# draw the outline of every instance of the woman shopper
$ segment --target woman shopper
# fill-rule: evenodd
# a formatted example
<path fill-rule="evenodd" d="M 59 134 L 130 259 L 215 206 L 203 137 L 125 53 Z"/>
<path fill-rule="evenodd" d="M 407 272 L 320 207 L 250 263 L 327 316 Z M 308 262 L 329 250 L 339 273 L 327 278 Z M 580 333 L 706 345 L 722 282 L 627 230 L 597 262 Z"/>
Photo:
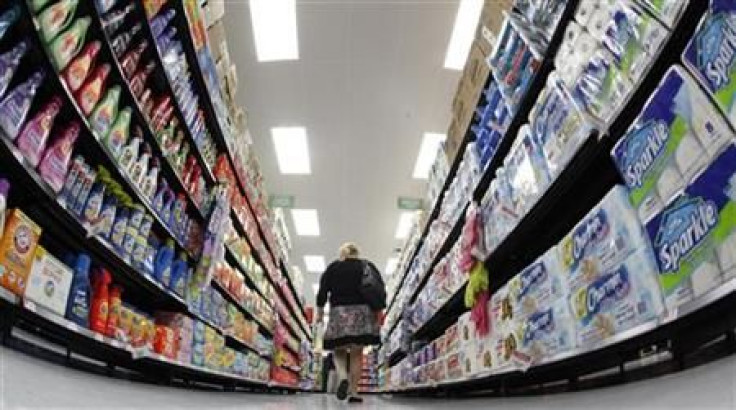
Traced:
<path fill-rule="evenodd" d="M 380 317 L 385 306 L 385 286 L 375 265 L 369 261 L 361 259 L 357 246 L 352 243 L 347 243 L 340 247 L 339 260 L 331 263 L 322 275 L 317 300 L 317 323 L 323 322 L 324 308 L 329 298 L 330 307 L 329 320 L 324 336 L 324 349 L 334 350 L 334 363 L 340 381 L 336 393 L 338 399 L 343 400 L 347 398 L 350 403 L 359 403 L 363 401 L 358 395 L 358 386 L 361 376 L 363 347 L 379 344 Z M 365 274 L 374 280 L 370 283 L 366 283 Z M 365 289 L 371 284 L 381 289 Z M 376 298 L 375 293 L 381 295 Z"/>

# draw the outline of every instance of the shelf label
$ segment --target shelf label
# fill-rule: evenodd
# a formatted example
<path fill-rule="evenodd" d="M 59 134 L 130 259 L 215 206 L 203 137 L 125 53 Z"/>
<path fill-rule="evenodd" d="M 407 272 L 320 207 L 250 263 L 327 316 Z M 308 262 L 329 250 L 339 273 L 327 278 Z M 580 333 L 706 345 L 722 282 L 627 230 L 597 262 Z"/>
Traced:
<path fill-rule="evenodd" d="M 420 198 L 403 197 L 399 196 L 397 200 L 397 205 L 399 209 L 406 210 L 419 210 L 423 209 L 423 200 Z"/>
<path fill-rule="evenodd" d="M 269 200 L 269 206 L 272 208 L 293 208 L 295 203 L 295 197 L 292 195 L 270 195 Z"/>

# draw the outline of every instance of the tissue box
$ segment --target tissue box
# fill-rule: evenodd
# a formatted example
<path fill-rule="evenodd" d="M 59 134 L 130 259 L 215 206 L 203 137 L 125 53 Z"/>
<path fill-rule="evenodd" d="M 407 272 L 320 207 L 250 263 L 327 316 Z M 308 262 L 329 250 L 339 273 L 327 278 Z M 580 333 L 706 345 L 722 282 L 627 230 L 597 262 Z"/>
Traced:
<path fill-rule="evenodd" d="M 709 11 L 700 23 L 696 33 L 687 46 L 683 55 L 683 61 L 696 75 L 729 119 L 732 125 L 736 125 L 736 67 L 733 62 L 736 54 L 736 3 L 729 0 L 712 0 Z"/>
<path fill-rule="evenodd" d="M 609 272 L 617 266 L 636 250 L 648 246 L 648 241 L 637 216 L 630 204 L 626 190 L 623 186 L 617 185 L 603 199 L 561 242 L 557 247 L 559 265 L 566 280 L 566 287 L 573 291 L 585 286 L 605 272 Z"/>
<path fill-rule="evenodd" d="M 571 314 L 567 300 L 563 298 L 521 319 L 518 324 L 516 338 L 519 342 L 518 351 L 531 363 L 537 363 L 574 348 L 576 344 L 575 322 Z"/>
<path fill-rule="evenodd" d="M 733 133 L 725 120 L 698 85 L 683 69 L 676 66 L 670 69 L 649 100 L 644 110 L 614 149 L 612 155 L 619 171 L 628 187 L 630 200 L 642 221 L 646 221 L 662 210 L 669 200 L 689 184 L 697 173 L 703 170 L 711 160 L 733 137 Z"/>
<path fill-rule="evenodd" d="M 59 261 L 51 255 L 41 246 L 37 246 L 33 263 L 28 279 L 28 283 L 25 290 L 25 298 L 38 304 L 61 316 L 65 315 L 67 303 L 73 276 L 71 269 Z"/>
<path fill-rule="evenodd" d="M 674 309 L 678 306 L 705 293 L 721 284 L 723 280 L 736 275 L 736 146 L 730 145 L 683 193 L 671 201 L 665 209 L 648 223 L 646 228 L 654 249 L 659 272 L 659 281 L 662 287 L 668 308 Z"/>
<path fill-rule="evenodd" d="M 570 304 L 576 327 L 577 346 L 584 349 L 592 349 L 606 339 L 660 316 L 664 310 L 661 291 L 657 282 L 657 268 L 650 248 L 647 246 L 633 254 L 624 261 L 601 274 L 592 282 L 571 292 L 570 297 Z"/>
<path fill-rule="evenodd" d="M 550 305 L 555 301 L 564 297 L 566 293 L 564 279 L 561 275 L 557 259 L 557 250 L 553 247 L 537 260 L 509 281 L 508 286 L 509 294 L 513 300 L 513 306 L 516 310 L 513 316 L 520 317 L 528 315 Z"/>

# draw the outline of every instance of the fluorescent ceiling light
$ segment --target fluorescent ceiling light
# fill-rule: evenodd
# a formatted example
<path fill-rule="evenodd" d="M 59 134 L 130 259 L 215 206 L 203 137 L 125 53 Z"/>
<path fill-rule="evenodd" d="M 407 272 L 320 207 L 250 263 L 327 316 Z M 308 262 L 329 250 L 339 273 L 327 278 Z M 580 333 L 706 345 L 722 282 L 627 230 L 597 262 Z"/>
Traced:
<path fill-rule="evenodd" d="M 398 266 L 399 260 L 397 257 L 393 257 L 388 259 L 385 270 L 385 276 L 389 276 L 393 275 L 396 270 Z"/>
<path fill-rule="evenodd" d="M 403 240 L 407 238 L 413 225 L 415 216 L 415 212 L 406 211 L 401 213 L 397 227 L 395 235 L 396 239 Z"/>
<path fill-rule="evenodd" d="M 306 129 L 302 127 L 277 127 L 271 129 L 272 137 L 274 143 L 279 169 L 282 174 L 310 174 L 311 170 L 307 138 Z"/>
<path fill-rule="evenodd" d="M 448 69 L 458 70 L 462 70 L 466 62 L 473 41 L 483 5 L 483 0 L 461 0 L 456 17 L 453 30 L 445 58 L 444 67 Z"/>
<path fill-rule="evenodd" d="M 304 256 L 305 265 L 308 272 L 313 273 L 322 273 L 325 269 L 325 260 L 323 256 L 313 255 Z"/>
<path fill-rule="evenodd" d="M 292 60 L 298 60 L 299 56 L 296 15 L 296 0 L 250 0 L 250 11 L 258 62 Z"/>
<path fill-rule="evenodd" d="M 317 210 L 313 209 L 292 209 L 291 211 L 292 217 L 297 235 L 302 236 L 320 236 L 320 230 Z"/>
<path fill-rule="evenodd" d="M 446 134 L 430 133 L 425 133 L 423 138 L 415 165 L 413 175 L 414 179 L 427 179 L 429 175 L 432 166 L 436 158 L 440 144 L 446 140 Z"/>

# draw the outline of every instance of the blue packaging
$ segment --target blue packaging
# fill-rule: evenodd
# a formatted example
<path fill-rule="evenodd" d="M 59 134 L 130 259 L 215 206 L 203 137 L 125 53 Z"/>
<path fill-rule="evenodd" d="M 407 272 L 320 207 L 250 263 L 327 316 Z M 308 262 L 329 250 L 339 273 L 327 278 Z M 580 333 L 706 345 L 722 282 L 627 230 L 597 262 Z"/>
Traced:
<path fill-rule="evenodd" d="M 629 190 L 629 197 L 641 220 L 646 221 L 661 210 L 671 198 L 687 186 L 697 173 L 703 170 L 711 160 L 734 137 L 734 133 L 694 80 L 680 67 L 674 66 L 667 73 L 639 116 L 612 151 L 614 161 Z"/>
<path fill-rule="evenodd" d="M 556 301 L 564 298 L 567 292 L 564 278 L 560 273 L 556 249 L 552 248 L 536 261 L 523 270 L 508 282 L 508 291 L 516 311 L 514 313 L 514 317 L 523 317 L 550 306 Z"/>
<path fill-rule="evenodd" d="M 683 193 L 675 198 L 656 216 L 646 226 L 647 232 L 653 246 L 659 270 L 659 281 L 665 295 L 668 308 L 675 309 L 679 306 L 708 292 L 736 274 L 736 146 L 730 145 Z"/>
<path fill-rule="evenodd" d="M 732 125 L 736 125 L 736 3 L 728 0 L 711 0 L 710 10 L 700 23 L 696 33 L 687 46 L 683 55 L 683 61 L 702 83 L 721 109 L 725 113 Z"/>

